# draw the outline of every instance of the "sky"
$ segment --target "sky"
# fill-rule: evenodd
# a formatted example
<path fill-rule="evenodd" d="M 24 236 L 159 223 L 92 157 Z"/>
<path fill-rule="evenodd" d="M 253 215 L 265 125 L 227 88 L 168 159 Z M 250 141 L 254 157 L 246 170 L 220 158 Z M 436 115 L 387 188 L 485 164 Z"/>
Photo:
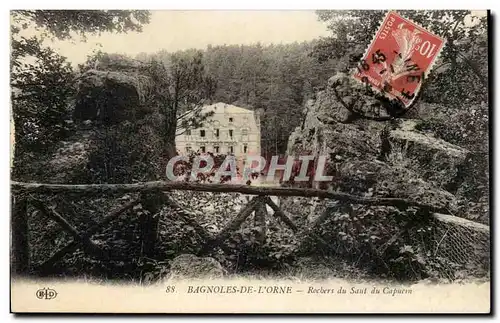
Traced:
<path fill-rule="evenodd" d="M 168 51 L 174 51 L 192 48 L 204 49 L 207 45 L 240 44 L 251 44 L 259 42 L 263 44 L 276 43 L 289 43 L 297 41 L 306 41 L 330 35 L 324 23 L 318 21 L 314 11 L 152 11 L 150 24 L 145 25 L 142 33 L 115 34 L 107 33 L 100 36 L 89 36 L 85 43 L 78 40 L 68 41 L 57 41 L 50 43 L 52 47 L 74 64 L 82 63 L 100 44 L 100 49 L 105 52 L 121 53 L 134 56 L 139 53 L 144 52 L 150 53 L 164 49 Z"/>
<path fill-rule="evenodd" d="M 202 10 L 183 11 L 179 10 L 159 10 L 151 12 L 151 22 L 144 26 L 142 33 L 129 33 L 125 34 L 105 33 L 99 36 L 88 35 L 86 43 L 79 36 L 70 41 L 46 41 L 48 45 L 67 58 L 74 65 L 84 62 L 88 55 L 99 49 L 105 52 L 125 54 L 134 56 L 142 52 L 153 53 L 163 49 L 172 52 L 192 48 L 203 49 L 210 45 L 239 44 L 254 44 L 259 42 L 263 44 L 300 42 L 331 35 L 324 22 L 319 22 L 314 11 L 283 10 L 279 11 L 263 10 L 258 11 Z M 473 13 L 480 16 L 485 14 L 485 11 Z"/>

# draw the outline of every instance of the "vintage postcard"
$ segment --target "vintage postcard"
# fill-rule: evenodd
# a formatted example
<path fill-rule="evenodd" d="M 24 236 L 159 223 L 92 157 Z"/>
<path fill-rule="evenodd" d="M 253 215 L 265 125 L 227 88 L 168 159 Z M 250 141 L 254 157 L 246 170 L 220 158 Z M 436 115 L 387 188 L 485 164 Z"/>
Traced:
<path fill-rule="evenodd" d="M 250 11 L 116 10 L 14 10 L 10 12 L 11 160 L 11 312 L 16 313 L 402 313 L 491 313 L 489 93 L 490 19 L 489 11 L 453 10 L 387 10 Z"/>

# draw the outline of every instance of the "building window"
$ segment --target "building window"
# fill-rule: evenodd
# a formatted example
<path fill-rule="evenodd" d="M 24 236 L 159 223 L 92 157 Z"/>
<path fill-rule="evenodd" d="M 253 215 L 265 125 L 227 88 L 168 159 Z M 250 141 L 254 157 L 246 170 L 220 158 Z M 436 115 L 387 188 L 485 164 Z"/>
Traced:
<path fill-rule="evenodd" d="M 186 146 L 186 151 L 188 154 L 191 150 L 191 146 Z"/>
<path fill-rule="evenodd" d="M 242 129 L 241 132 L 241 140 L 244 141 L 248 141 L 249 139 L 248 133 L 248 129 Z"/>
<path fill-rule="evenodd" d="M 233 122 L 233 118 L 231 116 L 229 119 L 229 122 Z"/>
<path fill-rule="evenodd" d="M 191 131 L 189 128 L 187 131 L 186 129 L 185 135 L 187 136 L 191 136 Z"/>
<path fill-rule="evenodd" d="M 230 139 L 234 138 L 233 137 L 233 130 L 231 129 L 230 128 L 229 133 Z"/>
<path fill-rule="evenodd" d="M 214 146 L 214 149 L 215 153 L 219 153 L 219 146 Z"/>
<path fill-rule="evenodd" d="M 229 153 L 231 154 L 235 153 L 234 152 L 233 146 L 229 146 Z"/>
<path fill-rule="evenodd" d="M 206 150 L 205 146 L 201 146 L 200 149 L 203 154 L 204 152 L 205 154 Z"/>
<path fill-rule="evenodd" d="M 246 144 L 243 146 L 243 152 L 246 153 L 247 153 L 248 147 Z"/>
<path fill-rule="evenodd" d="M 201 138 L 205 137 L 205 130 L 200 130 L 200 137 L 203 137 Z"/>
<path fill-rule="evenodd" d="M 220 129 L 215 129 L 215 134 L 216 138 L 219 138 L 220 131 L 218 130 Z"/>

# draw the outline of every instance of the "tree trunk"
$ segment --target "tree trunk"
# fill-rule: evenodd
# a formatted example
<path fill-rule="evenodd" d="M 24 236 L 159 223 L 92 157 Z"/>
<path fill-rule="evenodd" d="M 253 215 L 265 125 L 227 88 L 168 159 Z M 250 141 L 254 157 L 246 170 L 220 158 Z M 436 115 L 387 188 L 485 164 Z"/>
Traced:
<path fill-rule="evenodd" d="M 47 207 L 41 200 L 31 199 L 31 204 L 41 211 L 44 215 L 48 217 L 54 221 L 73 237 L 74 240 L 79 242 L 83 248 L 84 251 L 91 255 L 95 256 L 100 259 L 109 260 L 109 254 L 108 250 L 103 249 L 95 243 L 87 236 L 81 233 L 73 226 L 61 215 L 54 209 Z"/>
<path fill-rule="evenodd" d="M 278 205 L 275 204 L 269 196 L 266 196 L 265 201 L 266 204 L 270 206 L 273 210 L 274 211 L 273 215 L 277 218 L 282 220 L 294 233 L 298 232 L 298 228 L 292 220 L 280 209 Z"/>
<path fill-rule="evenodd" d="M 146 213 L 141 215 L 140 222 L 141 229 L 142 251 L 142 255 L 150 258 L 154 257 L 156 247 L 157 233 L 158 221 L 159 217 L 155 214 Z"/>
<path fill-rule="evenodd" d="M 165 156 L 167 159 L 167 164 L 169 160 L 176 155 L 175 137 L 175 135 L 174 133 L 173 139 L 171 139 L 165 143 Z"/>
<path fill-rule="evenodd" d="M 257 231 L 256 236 L 256 240 L 261 244 L 265 243 L 266 237 L 266 233 L 267 229 L 266 224 L 266 218 L 267 212 L 266 205 L 263 199 L 256 206 L 255 208 L 254 223 L 255 226 Z"/>
<path fill-rule="evenodd" d="M 162 166 L 163 174 L 165 174 L 166 165 L 170 159 L 177 155 L 176 147 L 175 143 L 176 133 L 177 122 L 176 115 L 172 113 L 165 114 L 165 123 L 164 144 L 163 153 L 163 164 Z"/>

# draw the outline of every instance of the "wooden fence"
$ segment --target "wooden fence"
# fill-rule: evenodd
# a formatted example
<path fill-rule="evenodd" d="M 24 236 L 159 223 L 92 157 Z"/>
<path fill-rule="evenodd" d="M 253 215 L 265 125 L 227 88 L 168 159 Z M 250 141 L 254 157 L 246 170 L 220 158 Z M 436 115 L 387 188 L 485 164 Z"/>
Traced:
<path fill-rule="evenodd" d="M 205 242 L 199 251 L 199 255 L 205 255 L 220 247 L 225 253 L 230 252 L 224 244 L 234 231 L 238 230 L 244 221 L 253 213 L 256 226 L 260 228 L 257 239 L 264 242 L 267 211 L 266 204 L 273 210 L 272 216 L 279 219 L 294 232 L 305 238 L 312 236 L 323 243 L 322 238 L 315 234 L 315 229 L 333 213 L 330 207 L 306 228 L 300 230 L 290 217 L 275 204 L 269 196 L 283 196 L 316 197 L 357 204 L 391 206 L 403 209 L 410 207 L 424 208 L 437 219 L 442 218 L 448 210 L 427 205 L 407 199 L 391 198 L 366 198 L 343 193 L 312 189 L 277 187 L 258 187 L 243 185 L 217 184 L 205 184 L 185 182 L 165 182 L 161 181 L 130 184 L 99 184 L 77 185 L 11 182 L 12 194 L 12 216 L 11 225 L 13 265 L 13 272 L 20 275 L 28 273 L 30 266 L 30 253 L 28 239 L 28 219 L 27 206 L 30 204 L 58 224 L 73 237 L 73 241 L 57 251 L 37 268 L 36 272 L 46 272 L 65 255 L 80 248 L 86 253 L 101 260 L 110 260 L 110 253 L 97 245 L 91 240 L 92 236 L 120 215 L 140 203 L 149 211 L 147 216 L 141 217 L 141 237 L 143 245 L 143 253 L 147 256 L 154 252 L 157 234 L 156 230 L 158 218 L 156 215 L 164 204 L 176 210 L 186 224 L 192 227 Z M 44 202 L 29 193 L 68 193 L 86 196 L 132 192 L 140 193 L 138 198 L 132 200 L 115 209 L 105 216 L 101 222 L 91 227 L 85 232 L 80 232 L 62 215 L 52 208 L 47 207 Z M 239 193 L 255 195 L 223 229 L 213 236 L 198 223 L 193 215 L 186 211 L 168 194 L 172 190 L 184 190 L 193 191 Z M 450 215 L 445 217 L 450 222 Z"/>

